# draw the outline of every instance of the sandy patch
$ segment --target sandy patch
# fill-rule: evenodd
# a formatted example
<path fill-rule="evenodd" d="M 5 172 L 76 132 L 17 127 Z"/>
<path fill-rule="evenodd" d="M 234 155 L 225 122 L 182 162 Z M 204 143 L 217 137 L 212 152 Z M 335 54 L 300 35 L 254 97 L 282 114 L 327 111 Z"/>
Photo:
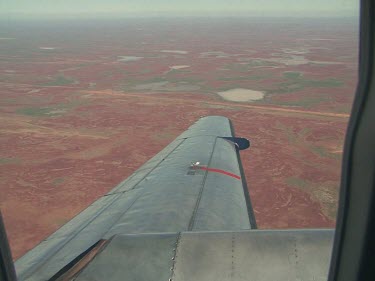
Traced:
<path fill-rule="evenodd" d="M 179 50 L 162 50 L 159 52 L 166 53 L 181 54 L 187 54 L 188 52 L 189 51 Z"/>
<path fill-rule="evenodd" d="M 295 40 L 308 41 L 336 41 L 339 39 L 331 38 L 298 38 Z"/>
<path fill-rule="evenodd" d="M 305 48 L 301 47 L 299 48 L 282 48 L 282 52 L 286 54 L 301 55 L 307 54 L 310 53 L 310 48 Z"/>
<path fill-rule="evenodd" d="M 57 48 L 53 47 L 39 47 L 40 50 L 54 50 Z"/>
<path fill-rule="evenodd" d="M 33 89 L 27 92 L 29 94 L 37 93 L 41 91 L 41 89 Z"/>
<path fill-rule="evenodd" d="M 191 66 L 189 65 L 176 65 L 174 66 L 169 66 L 170 69 L 177 70 L 187 68 Z"/>
<path fill-rule="evenodd" d="M 200 53 L 200 58 L 226 58 L 240 56 L 244 54 L 232 54 L 221 51 L 206 51 L 208 52 L 204 52 Z"/>
<path fill-rule="evenodd" d="M 326 61 L 310 61 L 310 63 L 317 64 L 333 65 L 339 65 L 348 64 L 346 63 L 342 62 Z"/>
<path fill-rule="evenodd" d="M 263 99 L 264 95 L 265 94 L 261 91 L 249 90 L 251 89 L 235 88 L 237 89 L 233 89 L 216 93 L 226 100 L 240 102 L 249 102 Z"/>
<path fill-rule="evenodd" d="M 67 112 L 67 110 L 65 109 L 55 109 L 57 110 L 52 110 L 45 114 L 49 115 L 62 114 L 63 114 Z"/>
<path fill-rule="evenodd" d="M 275 63 L 280 65 L 293 66 L 308 64 L 312 63 L 313 64 L 318 64 L 335 65 L 346 64 L 342 62 L 332 61 L 316 61 L 307 59 L 305 56 L 301 55 L 283 54 L 277 53 L 273 53 L 271 58 L 247 57 L 249 58 L 239 58 L 238 61 L 241 61 L 255 64 L 254 68 L 261 67 L 271 67 L 266 63 Z"/>
<path fill-rule="evenodd" d="M 310 61 L 303 56 L 297 55 L 290 55 L 292 56 L 277 58 L 273 58 L 269 60 L 274 62 L 281 63 L 281 64 L 294 66 L 297 65 L 301 65 L 309 63 Z"/>
<path fill-rule="evenodd" d="M 158 90 L 162 88 L 169 83 L 167 82 L 169 81 L 162 81 L 160 82 L 156 82 L 141 84 L 134 86 L 133 89 L 138 90 Z"/>
<path fill-rule="evenodd" d="M 171 82 L 166 81 L 162 81 L 160 82 L 155 82 L 143 84 L 136 85 L 136 86 L 132 88 L 135 90 L 147 90 L 152 92 L 159 91 L 169 92 L 173 92 L 178 91 L 176 92 L 183 91 L 181 92 L 188 91 L 194 91 L 200 89 L 200 86 L 190 84 L 186 82 L 171 83 Z"/>
<path fill-rule="evenodd" d="M 118 56 L 118 60 L 116 61 L 123 62 L 130 62 L 137 61 L 143 59 L 143 57 L 131 56 Z"/>
<path fill-rule="evenodd" d="M 218 51 L 206 51 L 208 52 L 204 52 L 200 53 L 200 57 L 203 58 L 213 57 L 214 58 L 225 58 L 230 57 L 230 54 L 224 53 L 226 52 Z"/>
<path fill-rule="evenodd" d="M 67 68 L 59 70 L 59 72 L 61 72 L 74 71 L 79 69 L 82 67 L 71 67 Z"/>

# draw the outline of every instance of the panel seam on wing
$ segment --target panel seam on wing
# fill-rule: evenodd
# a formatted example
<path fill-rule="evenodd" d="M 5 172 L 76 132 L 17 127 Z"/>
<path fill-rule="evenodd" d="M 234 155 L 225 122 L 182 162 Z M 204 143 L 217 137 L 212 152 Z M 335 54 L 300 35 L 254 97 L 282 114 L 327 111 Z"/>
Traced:
<path fill-rule="evenodd" d="M 175 270 L 177 261 L 178 251 L 178 247 L 179 247 L 182 234 L 182 232 L 179 232 L 177 237 L 176 242 L 173 249 L 173 254 L 172 261 L 173 261 L 171 269 L 170 267 L 171 272 L 171 276 L 168 281 L 173 281 L 175 276 Z"/>
<path fill-rule="evenodd" d="M 144 189 L 143 192 L 141 192 L 139 196 L 137 196 L 127 209 L 124 211 L 112 225 L 112 227 L 108 229 L 108 231 L 102 236 L 104 237 L 110 232 L 113 227 L 127 212 L 135 203 L 144 193 L 146 189 Z M 170 155 L 185 141 L 183 141 L 173 149 L 168 155 L 158 162 L 158 164 L 150 171 L 131 189 L 134 190 L 137 185 L 142 181 L 151 173 Z"/>
<path fill-rule="evenodd" d="M 193 228 L 195 222 L 195 218 L 199 207 L 203 191 L 206 181 L 208 173 L 208 170 L 205 170 L 205 173 L 197 199 L 195 207 L 193 211 L 192 216 L 189 223 L 188 227 L 188 231 L 191 231 Z M 209 167 L 211 163 L 215 149 L 215 147 L 217 142 L 217 138 L 216 136 L 211 153 L 210 158 L 208 162 L 207 167 Z"/>

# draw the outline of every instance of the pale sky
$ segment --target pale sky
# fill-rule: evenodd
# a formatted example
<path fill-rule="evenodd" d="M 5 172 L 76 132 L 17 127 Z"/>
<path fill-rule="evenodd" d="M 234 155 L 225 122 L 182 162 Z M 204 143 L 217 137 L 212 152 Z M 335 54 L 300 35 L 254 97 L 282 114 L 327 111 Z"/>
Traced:
<path fill-rule="evenodd" d="M 62 17 L 66 16 L 68 17 L 81 15 L 94 16 L 111 14 L 121 16 L 189 16 L 193 15 L 202 16 L 237 16 L 293 16 L 310 16 L 314 17 L 325 16 L 333 17 L 350 16 L 358 16 L 359 4 L 359 0 L 261 0 L 149 0 L 0 0 L 0 17 L 17 15 L 32 16 L 51 16 L 56 15 Z"/>

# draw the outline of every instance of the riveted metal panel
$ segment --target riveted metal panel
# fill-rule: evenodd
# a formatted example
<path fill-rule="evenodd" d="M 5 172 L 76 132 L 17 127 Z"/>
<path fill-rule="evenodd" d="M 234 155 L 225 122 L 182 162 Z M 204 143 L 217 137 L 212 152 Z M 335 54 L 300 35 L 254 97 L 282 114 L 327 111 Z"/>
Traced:
<path fill-rule="evenodd" d="M 139 281 L 158 280 L 168 281 L 172 274 L 173 258 L 175 254 L 175 249 L 178 237 L 178 234 L 150 234 L 148 235 L 120 235 L 113 238 L 105 249 L 100 253 L 94 259 L 79 275 L 75 280 L 80 281 L 105 280 L 122 280 L 135 280 Z"/>
<path fill-rule="evenodd" d="M 252 280 L 263 281 L 286 280 L 327 280 L 329 264 L 333 239 L 334 230 L 290 230 L 284 231 L 274 230 L 251 230 L 239 232 L 196 233 L 192 232 L 182 233 L 177 253 L 176 263 L 174 269 L 174 281 L 197 280 L 213 281 L 220 280 Z"/>

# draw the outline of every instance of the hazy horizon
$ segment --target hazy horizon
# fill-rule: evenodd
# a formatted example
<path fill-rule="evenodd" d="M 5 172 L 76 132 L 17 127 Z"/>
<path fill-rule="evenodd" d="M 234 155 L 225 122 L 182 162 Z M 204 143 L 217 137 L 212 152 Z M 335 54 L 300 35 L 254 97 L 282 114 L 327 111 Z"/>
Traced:
<path fill-rule="evenodd" d="M 222 0 L 207 0 L 175 1 L 171 3 L 165 0 L 156 0 L 151 3 L 146 0 L 127 0 L 123 1 L 115 0 L 109 0 L 104 3 L 98 0 L 82 0 L 78 2 L 73 0 L 55 1 L 36 0 L 31 2 L 24 0 L 10 1 L 2 4 L 2 8 L 0 12 L 0 18 L 79 18 L 83 17 L 87 18 L 98 17 L 103 18 L 110 17 L 197 17 L 206 16 L 211 17 L 312 17 L 358 17 L 359 9 L 359 3 L 353 0 L 333 0 L 329 1 L 317 0 L 313 2 L 309 1 L 302 1 L 290 0 L 282 1 L 270 0 L 262 2 L 251 0 L 247 1 L 235 0 L 229 2 Z"/>

